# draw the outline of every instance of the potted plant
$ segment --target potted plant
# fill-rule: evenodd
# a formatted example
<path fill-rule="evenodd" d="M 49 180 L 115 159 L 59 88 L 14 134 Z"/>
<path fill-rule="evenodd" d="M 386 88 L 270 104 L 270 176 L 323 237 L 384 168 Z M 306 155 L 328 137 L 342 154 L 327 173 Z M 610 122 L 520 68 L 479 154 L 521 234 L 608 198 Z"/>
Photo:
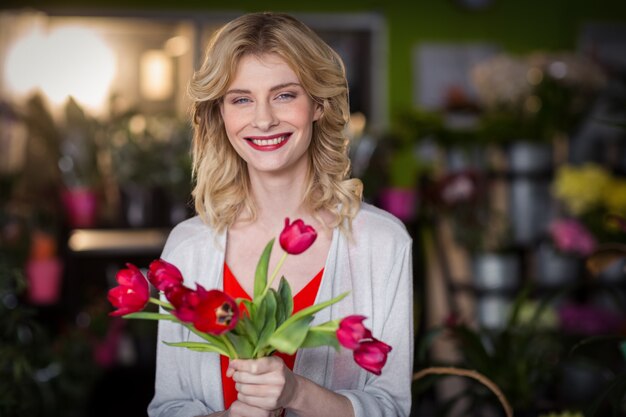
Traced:
<path fill-rule="evenodd" d="M 470 77 L 482 107 L 481 130 L 488 140 L 504 145 L 508 148 L 509 169 L 513 172 L 527 173 L 548 171 L 552 164 L 552 143 L 558 138 L 565 137 L 574 130 L 587 114 L 596 95 L 606 84 L 605 74 L 597 64 L 579 54 L 568 52 L 545 53 L 537 51 L 526 55 L 499 54 L 477 64 L 472 68 Z"/>
<path fill-rule="evenodd" d="M 85 228 L 94 227 L 98 221 L 99 198 L 101 175 L 98 158 L 99 148 L 97 137 L 100 127 L 97 120 L 88 116 L 77 102 L 70 96 L 65 107 L 65 124 L 60 130 L 61 138 L 59 164 L 64 185 L 62 193 L 62 199 L 70 227 L 79 228 Z"/>
<path fill-rule="evenodd" d="M 471 286 L 477 293 L 477 312 L 480 323 L 496 328 L 504 325 L 503 319 L 510 305 L 510 294 L 519 287 L 521 280 L 520 274 L 521 268 L 519 256 L 512 246 L 507 215 L 497 207 L 492 198 L 487 177 L 483 172 L 472 170 L 446 173 L 437 178 L 432 179 L 428 187 L 427 197 L 429 214 L 432 218 L 440 220 L 451 229 L 453 241 L 466 252 L 471 262 Z"/>
<path fill-rule="evenodd" d="M 557 218 L 550 223 L 548 230 L 549 237 L 536 250 L 535 274 L 534 278 L 539 285 L 547 287 L 556 287 L 575 283 L 582 273 L 584 259 L 594 251 L 597 244 L 593 235 L 581 222 L 574 218 Z"/>
<path fill-rule="evenodd" d="M 516 416 L 535 416 L 540 413 L 555 409 L 556 405 L 550 394 L 550 387 L 557 383 L 558 371 L 558 360 L 564 353 L 565 347 L 561 342 L 557 331 L 555 314 L 548 304 L 534 304 L 529 300 L 530 288 L 526 287 L 515 299 L 510 312 L 506 316 L 506 325 L 499 329 L 486 328 L 454 315 L 448 318 L 442 326 L 432 327 L 419 343 L 417 364 L 418 368 L 441 367 L 448 367 L 475 371 L 492 381 L 502 392 L 502 397 L 507 399 Z M 486 415 L 503 407 L 499 396 L 495 396 L 483 386 L 475 384 L 464 384 L 461 390 L 438 410 L 443 415 L 447 415 L 456 403 L 465 407 L 461 410 L 462 415 Z M 436 359 L 430 359 L 429 353 L 439 339 L 450 342 L 457 353 L 458 360 L 442 362 Z M 435 382 L 435 378 L 425 379 L 417 387 L 418 394 Z"/>
<path fill-rule="evenodd" d="M 626 243 L 626 237 L 621 231 L 618 223 L 615 219 L 626 212 L 626 179 L 620 176 L 615 175 L 603 166 L 593 163 L 586 163 L 581 165 L 565 164 L 558 168 L 551 186 L 551 192 L 561 214 L 576 219 L 590 232 L 600 246 L 607 243 L 616 244 Z M 599 278 L 607 282 L 615 282 L 623 278 L 623 273 L 617 269 L 613 272 L 609 269 L 600 274 Z"/>
<path fill-rule="evenodd" d="M 418 210 L 420 196 L 419 191 L 419 182 L 422 175 L 431 169 L 430 165 L 420 156 L 419 147 L 420 143 L 429 139 L 440 129 L 441 121 L 438 115 L 434 113 L 419 111 L 402 113 L 396 121 L 393 128 L 382 137 L 379 142 L 383 149 L 385 163 L 382 168 L 386 170 L 385 182 L 378 192 L 378 203 L 381 207 L 390 212 L 403 221 L 408 222 L 415 220 Z"/>
<path fill-rule="evenodd" d="M 110 139 L 109 154 L 111 158 L 112 176 L 120 191 L 122 222 L 131 227 L 169 226 L 183 219 L 189 213 L 173 214 L 169 208 L 174 207 L 180 211 L 180 205 L 185 206 L 190 198 L 191 186 L 191 160 L 190 156 L 191 132 L 189 125 L 173 115 L 146 115 L 134 112 L 130 112 L 116 117 L 110 122 L 107 133 Z"/>

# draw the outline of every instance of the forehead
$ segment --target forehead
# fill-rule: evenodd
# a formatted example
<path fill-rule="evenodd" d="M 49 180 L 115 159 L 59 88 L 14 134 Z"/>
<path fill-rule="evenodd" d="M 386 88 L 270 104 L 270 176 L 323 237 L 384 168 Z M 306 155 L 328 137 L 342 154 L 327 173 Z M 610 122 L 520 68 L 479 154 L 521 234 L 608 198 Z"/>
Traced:
<path fill-rule="evenodd" d="M 299 78 L 287 62 L 280 55 L 273 53 L 265 53 L 260 55 L 252 54 L 245 54 L 239 61 L 236 67 L 234 75 L 231 82 L 231 86 L 235 86 L 239 84 L 253 84 L 255 85 L 278 81 L 283 82 L 299 82 Z"/>

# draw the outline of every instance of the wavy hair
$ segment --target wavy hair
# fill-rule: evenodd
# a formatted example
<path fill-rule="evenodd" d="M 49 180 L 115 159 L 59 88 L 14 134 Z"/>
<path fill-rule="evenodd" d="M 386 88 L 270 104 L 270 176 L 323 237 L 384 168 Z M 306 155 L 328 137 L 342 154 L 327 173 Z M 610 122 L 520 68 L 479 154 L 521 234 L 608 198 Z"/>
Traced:
<path fill-rule="evenodd" d="M 192 193 L 196 211 L 205 222 L 220 232 L 232 225 L 243 212 L 251 220 L 256 219 L 256 207 L 250 192 L 250 185 L 246 164 L 229 143 L 220 111 L 220 105 L 242 57 L 249 55 L 275 54 L 281 57 L 297 75 L 304 89 L 322 109 L 322 116 L 314 123 L 311 144 L 308 151 L 309 167 L 303 204 L 314 213 L 327 209 L 334 217 L 329 227 L 338 226 L 348 230 L 359 208 L 362 196 L 362 184 L 360 180 L 350 178 L 350 161 L 348 157 L 348 140 L 343 132 L 349 119 L 348 86 L 343 63 L 339 55 L 308 27 L 290 15 L 264 12 L 246 14 L 226 24 L 213 35 L 208 45 L 204 61 L 200 69 L 195 72 L 189 86 L 189 94 L 192 100 L 192 119 L 194 130 L 192 149 L 195 186 Z"/>

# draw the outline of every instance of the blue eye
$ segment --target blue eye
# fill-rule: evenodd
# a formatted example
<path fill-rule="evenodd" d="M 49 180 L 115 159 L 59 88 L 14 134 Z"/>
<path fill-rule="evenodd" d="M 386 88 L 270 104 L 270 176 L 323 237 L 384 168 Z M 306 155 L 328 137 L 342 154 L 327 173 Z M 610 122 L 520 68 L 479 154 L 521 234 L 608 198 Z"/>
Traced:
<path fill-rule="evenodd" d="M 292 93 L 282 93 L 277 96 L 277 99 L 282 100 L 287 100 L 292 99 L 296 97 L 296 95 Z"/>
<path fill-rule="evenodd" d="M 242 104 L 250 102 L 250 100 L 249 99 L 245 97 L 240 97 L 242 98 L 237 98 L 233 100 L 232 101 L 233 104 Z"/>

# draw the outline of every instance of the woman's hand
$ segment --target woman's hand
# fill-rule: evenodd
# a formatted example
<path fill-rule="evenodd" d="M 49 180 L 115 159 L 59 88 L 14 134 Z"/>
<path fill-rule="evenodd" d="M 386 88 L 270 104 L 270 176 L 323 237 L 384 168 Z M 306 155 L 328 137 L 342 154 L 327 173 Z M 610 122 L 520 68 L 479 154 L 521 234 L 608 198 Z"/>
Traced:
<path fill-rule="evenodd" d="M 278 410 L 273 410 L 269 411 L 257 407 L 251 406 L 238 400 L 237 400 L 232 403 L 230 408 L 221 415 L 221 417 L 277 417 L 281 415 L 282 409 Z"/>
<path fill-rule="evenodd" d="M 281 410 L 289 405 L 295 397 L 298 383 L 296 377 L 290 369 L 286 366 L 281 358 L 272 356 L 253 360 L 231 360 L 226 376 L 232 377 L 235 382 L 238 393 L 238 402 L 270 412 L 267 416 L 280 415 Z"/>

